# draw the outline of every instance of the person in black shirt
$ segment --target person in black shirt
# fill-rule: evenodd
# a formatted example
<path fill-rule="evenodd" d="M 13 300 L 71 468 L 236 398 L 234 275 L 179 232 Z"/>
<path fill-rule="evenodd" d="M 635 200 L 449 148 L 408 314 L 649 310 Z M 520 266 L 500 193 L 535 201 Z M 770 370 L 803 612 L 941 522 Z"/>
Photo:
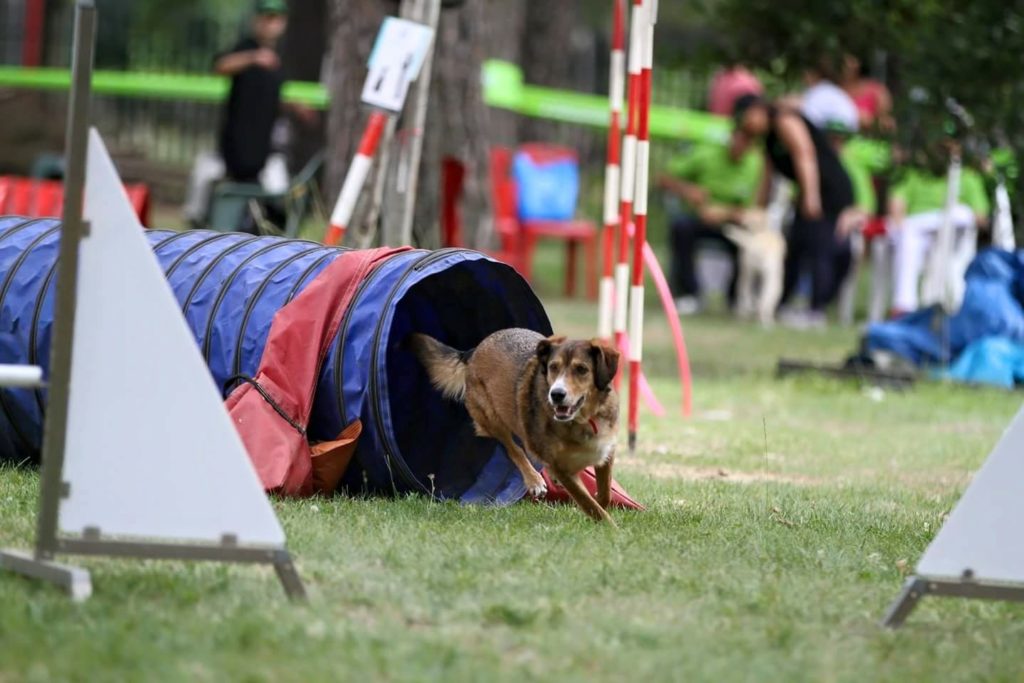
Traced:
<path fill-rule="evenodd" d="M 767 168 L 764 178 L 770 180 L 774 171 L 795 182 L 798 188 L 796 214 L 788 243 L 785 284 L 782 302 L 786 303 L 796 289 L 802 265 L 810 269 L 812 287 L 810 309 L 805 316 L 790 316 L 792 322 L 802 327 L 822 327 L 825 323 L 825 309 L 837 290 L 836 256 L 846 240 L 836 232 L 841 216 L 854 202 L 852 184 L 831 141 L 825 133 L 817 128 L 796 110 L 774 106 L 755 96 L 746 95 L 736 102 L 734 117 L 737 125 L 752 138 L 764 138 Z"/>
<path fill-rule="evenodd" d="M 219 144 L 228 177 L 236 182 L 256 182 L 271 152 L 271 141 L 273 129 L 281 109 L 281 90 L 284 80 L 281 64 L 276 48 L 287 26 L 287 5 L 284 0 L 258 0 L 251 26 L 251 33 L 229 51 L 218 56 L 214 63 L 214 71 L 218 74 L 231 77 L 231 87 L 224 112 Z M 310 110 L 296 111 L 302 118 L 308 120 L 311 114 Z"/>

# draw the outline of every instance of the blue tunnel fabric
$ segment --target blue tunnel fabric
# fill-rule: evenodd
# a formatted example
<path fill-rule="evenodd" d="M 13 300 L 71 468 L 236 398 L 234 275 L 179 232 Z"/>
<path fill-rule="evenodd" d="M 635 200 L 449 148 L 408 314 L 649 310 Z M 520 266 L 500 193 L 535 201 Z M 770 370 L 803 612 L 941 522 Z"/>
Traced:
<path fill-rule="evenodd" d="M 432 252 L 410 251 L 394 255 L 361 283 L 320 371 L 308 433 L 313 441 L 334 439 L 356 417 L 363 421 L 363 433 L 342 485 L 350 493 L 385 494 L 420 492 L 465 502 L 499 504 L 513 503 L 526 493 L 520 476 L 496 442 L 476 437 L 464 407 L 441 398 L 403 342 L 412 331 L 426 332 L 457 348 L 471 348 L 494 330 L 516 326 L 552 333 L 546 313 L 527 283 L 511 268 L 473 251 L 451 249 Z M 218 386 L 227 394 L 231 377 L 256 373 L 274 314 L 289 302 L 344 250 L 310 242 L 232 233 L 147 231 L 147 236 Z M 0 217 L 0 363 L 35 363 L 48 370 L 54 299 L 59 220 Z M 42 390 L 4 389 L 0 391 L 0 461 L 36 462 L 40 445 L 46 392 Z"/>

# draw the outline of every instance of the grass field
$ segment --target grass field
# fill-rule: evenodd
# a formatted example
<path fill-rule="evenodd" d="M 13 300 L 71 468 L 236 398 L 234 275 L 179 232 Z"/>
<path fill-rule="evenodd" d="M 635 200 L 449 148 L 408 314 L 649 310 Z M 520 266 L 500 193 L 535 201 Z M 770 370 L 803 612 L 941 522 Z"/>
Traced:
<path fill-rule="evenodd" d="M 882 631 L 877 620 L 1021 401 L 1017 395 L 930 385 L 903 394 L 865 392 L 857 386 L 813 379 L 774 380 L 771 370 L 780 354 L 838 361 L 855 343 L 850 330 L 800 335 L 779 330 L 768 332 L 709 316 L 686 324 L 695 373 L 693 419 L 681 419 L 666 333 L 652 311 L 647 362 L 656 391 L 674 413 L 665 419 L 643 418 L 639 453 L 618 459 L 617 478 L 650 509 L 641 513 L 617 512 L 618 532 L 594 525 L 573 508 L 523 504 L 504 509 L 480 509 L 411 498 L 399 500 L 324 499 L 275 502 L 312 599 L 306 606 L 287 603 L 270 571 L 260 568 L 86 560 L 94 574 L 95 596 L 84 605 L 74 605 L 52 589 L 0 574 L 0 681 L 89 680 L 510 680 L 909 681 L 1020 680 L 1024 669 L 1024 608 L 1001 604 L 935 599 L 925 601 L 900 633 Z M 30 546 L 33 532 L 37 476 L 29 470 L 0 470 L 0 545 Z M 590 306 L 560 302 L 549 307 L 558 329 L 588 335 L 594 326 Z"/>

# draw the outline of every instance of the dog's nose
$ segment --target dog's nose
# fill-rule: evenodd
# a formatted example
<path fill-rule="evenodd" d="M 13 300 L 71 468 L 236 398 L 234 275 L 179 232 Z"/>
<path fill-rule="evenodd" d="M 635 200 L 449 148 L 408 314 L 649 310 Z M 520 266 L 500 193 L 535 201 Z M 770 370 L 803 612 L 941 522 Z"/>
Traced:
<path fill-rule="evenodd" d="M 550 397 L 553 403 L 557 404 L 561 404 L 565 400 L 567 393 L 564 389 L 560 388 L 553 388 L 550 392 Z"/>

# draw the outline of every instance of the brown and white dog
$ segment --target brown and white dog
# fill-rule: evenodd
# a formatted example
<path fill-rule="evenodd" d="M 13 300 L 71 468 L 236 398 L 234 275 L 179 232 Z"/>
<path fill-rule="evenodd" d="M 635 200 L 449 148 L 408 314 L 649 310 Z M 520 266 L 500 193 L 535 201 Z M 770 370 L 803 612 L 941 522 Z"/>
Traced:
<path fill-rule="evenodd" d="M 531 496 L 538 497 L 545 495 L 547 486 L 530 461 L 543 463 L 585 513 L 596 520 L 614 523 L 606 510 L 610 504 L 612 466 L 617 438 L 618 397 L 611 385 L 618 368 L 619 351 L 603 342 L 546 337 L 526 329 L 505 329 L 488 336 L 474 349 L 463 352 L 447 346 L 431 337 L 417 333 L 410 338 L 411 348 L 424 366 L 434 386 L 448 398 L 465 403 L 478 435 L 498 440 L 520 472 Z M 598 490 L 596 501 L 577 478 L 579 472 L 589 466 L 595 467 Z"/>

